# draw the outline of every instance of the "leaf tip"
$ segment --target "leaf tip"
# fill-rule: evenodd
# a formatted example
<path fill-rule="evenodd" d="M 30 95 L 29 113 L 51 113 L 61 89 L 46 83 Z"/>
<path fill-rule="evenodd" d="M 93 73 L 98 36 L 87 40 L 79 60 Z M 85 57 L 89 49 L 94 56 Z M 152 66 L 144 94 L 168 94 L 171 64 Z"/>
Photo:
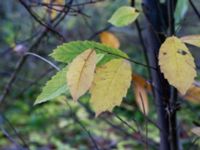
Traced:
<path fill-rule="evenodd" d="M 73 101 L 77 102 L 79 98 L 80 97 L 74 96 L 72 96 Z"/>
<path fill-rule="evenodd" d="M 96 118 L 102 113 L 100 112 L 96 112 L 95 114 L 95 118 Z"/>
<path fill-rule="evenodd" d="M 43 102 L 41 101 L 36 100 L 33 105 L 34 106 L 38 105 L 39 104 Z"/>

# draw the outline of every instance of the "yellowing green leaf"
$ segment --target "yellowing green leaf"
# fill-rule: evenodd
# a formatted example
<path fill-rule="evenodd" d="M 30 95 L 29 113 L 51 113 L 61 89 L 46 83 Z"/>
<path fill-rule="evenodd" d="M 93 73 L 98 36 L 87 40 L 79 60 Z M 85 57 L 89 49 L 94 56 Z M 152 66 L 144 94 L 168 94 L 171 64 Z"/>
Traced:
<path fill-rule="evenodd" d="M 181 37 L 181 40 L 186 43 L 199 47 L 200 47 L 200 35 L 191 35 L 187 36 Z"/>
<path fill-rule="evenodd" d="M 121 7 L 115 11 L 111 18 L 107 21 L 109 22 L 115 26 L 120 27 L 125 26 L 130 24 L 134 21 L 136 20 L 139 15 L 139 13 L 135 8 L 127 6 L 123 6 Z"/>
<path fill-rule="evenodd" d="M 174 36 L 167 38 L 163 44 L 161 46 L 159 53 L 159 62 L 160 68 L 165 77 L 171 85 L 172 85 L 178 89 L 180 93 L 184 95 L 186 92 L 191 86 L 194 81 L 194 79 L 196 75 L 195 65 L 194 60 L 191 54 L 186 46 L 181 40 Z"/>
<path fill-rule="evenodd" d="M 91 98 L 90 102 L 92 106 L 96 113 L 96 116 L 105 111 L 112 111 L 112 109 L 116 106 L 121 104 L 122 100 L 123 97 L 126 96 L 127 91 L 130 85 L 131 79 L 131 66 L 129 62 L 123 59 L 114 59 L 103 65 L 101 67 L 97 68 L 93 83 L 91 90 Z"/>
<path fill-rule="evenodd" d="M 137 104 L 139 108 L 143 114 L 147 115 L 149 111 L 149 107 L 147 93 L 147 88 L 149 88 L 149 91 L 151 89 L 149 84 L 147 84 L 146 80 L 140 76 L 135 74 L 132 76 L 133 82 L 134 90 L 136 101 Z"/>
<path fill-rule="evenodd" d="M 200 127 L 194 127 L 191 131 L 198 136 L 200 136 Z"/>
<path fill-rule="evenodd" d="M 67 86 L 66 85 L 66 75 L 67 67 L 66 67 L 60 71 L 49 80 L 43 88 L 41 93 L 40 94 L 37 98 L 34 104 L 34 105 L 42 103 L 53 99 L 62 94 L 67 92 L 68 90 Z"/>
<path fill-rule="evenodd" d="M 115 48 L 119 48 L 120 44 L 120 43 L 117 37 L 113 34 L 109 32 L 102 32 L 100 35 L 100 39 L 102 43 L 108 46 Z"/>
<path fill-rule="evenodd" d="M 96 53 L 94 50 L 90 49 L 88 49 L 76 57 L 72 62 L 69 67 L 67 74 L 67 81 L 69 88 L 70 92 L 72 96 L 75 101 L 81 96 L 87 92 L 87 91 L 90 87 L 91 86 L 94 75 L 94 73 L 96 65 L 97 57 L 96 58 Z"/>
<path fill-rule="evenodd" d="M 193 84 L 188 90 L 184 96 L 184 98 L 193 103 L 197 103 L 195 104 L 200 103 L 200 87 L 195 84 Z"/>
<path fill-rule="evenodd" d="M 117 58 L 122 57 L 128 58 L 127 54 L 126 54 L 120 50 L 115 48 L 110 47 L 103 44 L 91 41 L 72 41 L 74 42 L 65 43 L 59 46 L 55 49 L 51 55 L 55 60 L 60 62 L 69 63 L 78 55 L 85 51 L 85 50 L 90 49 L 90 48 L 95 50 L 97 54 L 106 54 L 104 57 L 105 59 L 110 60 L 113 58 Z"/>

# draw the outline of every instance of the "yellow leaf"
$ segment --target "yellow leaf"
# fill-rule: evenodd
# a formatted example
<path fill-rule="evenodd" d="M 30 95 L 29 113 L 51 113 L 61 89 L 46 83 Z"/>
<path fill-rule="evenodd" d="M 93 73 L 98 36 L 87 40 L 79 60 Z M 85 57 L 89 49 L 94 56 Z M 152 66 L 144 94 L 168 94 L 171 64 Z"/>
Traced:
<path fill-rule="evenodd" d="M 200 47 L 200 35 L 189 35 L 187 36 L 181 37 L 181 40 L 186 43 L 199 47 Z"/>
<path fill-rule="evenodd" d="M 120 43 L 117 37 L 113 34 L 109 32 L 103 32 L 100 34 L 100 38 L 101 42 L 102 43 L 113 48 L 119 48 L 120 44 Z"/>
<path fill-rule="evenodd" d="M 43 2 L 49 4 L 49 8 L 47 8 L 47 10 L 50 14 L 50 16 L 53 20 L 56 16 L 63 8 L 64 7 L 58 5 L 64 5 L 65 4 L 65 0 L 43 0 Z"/>
<path fill-rule="evenodd" d="M 112 109 L 116 106 L 121 104 L 122 100 L 123 97 L 126 96 L 127 91 L 130 85 L 131 79 L 131 66 L 129 62 L 123 59 L 113 59 L 104 65 L 98 68 L 97 68 L 93 83 L 91 90 L 91 99 L 90 101 L 92 106 L 95 111 L 97 117 L 101 112 L 108 111 L 112 111 Z"/>
<path fill-rule="evenodd" d="M 194 81 L 195 76 L 196 78 L 196 73 L 194 60 L 191 54 L 186 46 L 181 40 L 174 36 L 167 38 L 163 44 L 161 46 L 159 53 L 159 63 L 161 71 L 164 75 L 166 79 L 167 79 L 169 83 L 178 89 L 180 93 L 184 95 L 186 92 L 191 86 Z"/>
<path fill-rule="evenodd" d="M 191 131 L 198 136 L 200 136 L 200 127 L 194 127 Z"/>
<path fill-rule="evenodd" d="M 143 114 L 147 115 L 149 111 L 149 107 L 147 95 L 147 91 L 146 91 L 149 86 L 149 89 L 151 89 L 151 86 L 148 84 L 147 83 L 145 79 L 138 75 L 134 74 L 133 73 L 132 80 L 133 78 L 134 93 L 135 91 L 136 102 L 139 108 Z"/>
<path fill-rule="evenodd" d="M 200 103 L 200 87 L 195 84 L 193 84 L 188 90 L 184 96 L 184 98 L 193 103 Z"/>
<path fill-rule="evenodd" d="M 96 65 L 97 57 L 96 58 L 96 53 L 94 50 L 90 49 L 88 49 L 76 57 L 69 66 L 69 68 L 67 74 L 67 82 L 72 96 L 75 101 L 81 96 L 87 92 L 87 91 L 90 87 L 91 86 L 94 75 L 94 73 Z"/>

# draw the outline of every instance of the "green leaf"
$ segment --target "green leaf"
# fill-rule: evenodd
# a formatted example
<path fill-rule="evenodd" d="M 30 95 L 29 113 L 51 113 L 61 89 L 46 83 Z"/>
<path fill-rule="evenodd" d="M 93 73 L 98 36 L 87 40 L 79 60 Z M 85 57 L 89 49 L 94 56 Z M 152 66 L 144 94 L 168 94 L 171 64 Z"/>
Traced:
<path fill-rule="evenodd" d="M 107 46 L 106 45 L 91 41 L 72 41 L 74 42 L 65 43 L 59 46 L 55 49 L 51 55 L 56 61 L 58 61 L 66 63 L 70 63 L 76 56 L 80 54 L 84 51 L 90 48 L 95 50 L 98 55 L 98 53 L 103 54 L 111 54 L 103 57 L 109 57 L 110 59 L 115 58 L 123 57 L 127 58 L 128 57 L 125 53 L 118 49 Z"/>
<path fill-rule="evenodd" d="M 115 11 L 111 18 L 107 21 L 109 22 L 115 26 L 120 27 L 128 25 L 135 21 L 139 15 L 139 13 L 135 8 L 127 6 L 123 6 L 121 7 Z"/>
<path fill-rule="evenodd" d="M 189 4 L 188 6 L 188 0 L 178 0 L 177 3 L 174 15 L 175 19 L 175 23 L 178 24 L 180 24 L 181 21 L 184 17 L 188 9 Z"/>
<path fill-rule="evenodd" d="M 34 104 L 34 105 L 48 101 L 55 98 L 56 97 L 68 91 L 67 87 L 66 80 L 66 75 L 67 67 L 66 67 L 60 71 L 55 75 L 50 79 L 52 80 L 47 81 L 46 85 L 43 87 L 42 91 L 38 97 L 37 98 Z"/>

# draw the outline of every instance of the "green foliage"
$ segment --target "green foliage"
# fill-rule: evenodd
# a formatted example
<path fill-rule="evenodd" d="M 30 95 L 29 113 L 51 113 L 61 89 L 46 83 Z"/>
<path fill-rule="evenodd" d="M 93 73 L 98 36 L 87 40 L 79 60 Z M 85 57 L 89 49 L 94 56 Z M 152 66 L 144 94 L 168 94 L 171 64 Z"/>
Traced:
<path fill-rule="evenodd" d="M 121 7 L 115 11 L 115 12 L 109 20 L 108 22 L 109 22 L 115 26 L 120 27 L 125 26 L 130 24 L 137 19 L 137 18 L 139 14 L 136 10 L 135 8 L 126 6 L 123 6 Z"/>
<path fill-rule="evenodd" d="M 60 46 L 58 46 L 51 55 L 55 60 L 63 62 L 68 62 L 72 61 L 75 57 L 84 51 L 90 48 L 95 49 L 98 54 L 98 61 L 101 65 L 102 64 L 108 61 L 113 58 L 118 57 L 123 57 L 127 58 L 128 56 L 123 52 L 118 49 L 112 48 L 102 44 L 96 42 L 86 41 L 76 41 L 74 42 L 66 43 Z M 64 69 L 56 74 L 56 75 L 52 77 L 52 79 L 47 82 L 43 89 L 41 94 L 37 97 L 35 104 L 37 104 L 48 101 L 66 92 L 67 91 L 66 80 L 66 68 Z M 106 54 L 112 54 L 110 55 L 104 55 Z"/>
<path fill-rule="evenodd" d="M 175 18 L 175 23 L 178 24 L 179 24 L 184 17 L 188 9 L 189 4 L 188 6 L 188 0 L 178 0 L 177 3 L 174 16 Z"/>
<path fill-rule="evenodd" d="M 46 84 L 37 100 L 41 103 L 53 99 L 51 102 L 40 105 L 33 106 L 32 101 L 38 93 L 40 87 L 48 77 L 48 64 L 30 57 L 28 57 L 23 66 L 14 83 L 10 92 L 7 96 L 7 100 L 1 104 L 2 112 L 29 146 L 28 149 L 34 150 L 41 149 L 56 149 L 83 150 L 94 149 L 94 146 L 86 132 L 77 122 L 73 117 L 70 109 L 72 109 L 74 113 L 94 138 L 100 149 L 117 149 L 121 150 L 132 149 L 143 150 L 146 145 L 141 141 L 147 137 L 141 137 L 140 134 L 146 135 L 146 127 L 148 130 L 148 137 L 159 145 L 159 129 L 151 123 L 146 124 L 146 117 L 139 111 L 135 101 L 135 96 L 131 87 L 127 96 L 123 101 L 121 106 L 114 109 L 114 114 L 118 115 L 130 125 L 125 125 L 114 115 L 107 113 L 98 118 L 93 119 L 89 103 L 90 94 L 87 94 L 78 101 L 81 103 L 74 103 L 70 98 L 66 83 L 66 75 L 63 70 L 51 78 Z M 1 28 L 0 46 L 2 58 L 0 65 L 2 69 L 0 74 L 2 78 L 0 86 L 3 89 L 7 83 L 19 57 L 11 48 L 19 44 L 29 48 L 37 39 L 42 30 L 42 26 L 36 22 L 22 6 L 19 1 L 7 0 L 0 3 L 1 8 L 0 13 L 2 21 L 0 22 Z M 97 32 L 105 28 L 107 23 L 107 19 L 111 17 L 113 13 L 118 7 L 131 5 L 129 0 L 104 1 L 87 5 L 88 8 L 76 13 L 75 10 L 79 8 L 79 3 L 89 2 L 87 0 L 73 1 L 73 9 L 56 28 L 64 35 L 67 41 L 73 41 L 79 39 L 87 39 Z M 184 101 L 181 96 L 178 100 L 181 104 L 181 108 L 178 112 L 177 115 L 181 129 L 180 132 L 181 137 L 180 139 L 183 149 L 199 149 L 200 144 L 200 140 L 194 140 L 198 137 L 190 131 L 195 125 L 194 123 L 199 124 L 200 114 L 199 110 L 200 106 Z M 177 0 L 175 16 L 176 26 L 176 35 L 196 34 L 200 33 L 200 28 L 197 28 L 198 24 L 197 18 L 191 6 L 189 7 L 188 0 Z M 117 29 L 112 27 L 110 31 L 116 34 L 121 44 L 121 49 L 125 50 L 129 57 L 136 61 L 146 63 L 141 50 L 141 45 L 138 41 L 138 37 L 136 28 Z M 58 58 L 58 62 L 69 63 L 78 55 L 94 44 L 87 45 L 86 42 L 81 42 L 79 47 L 70 46 L 75 41 L 58 46 L 64 50 L 55 50 L 52 56 Z M 0 132 L 0 149 L 19 149 L 15 143 L 22 144 L 6 120 L 0 119 L 1 130 L 7 132 L 14 141 L 13 142 L 8 139 L 4 132 Z M 58 37 L 48 32 L 44 37 L 32 51 L 46 58 L 54 47 L 62 42 Z M 32 7 L 34 14 L 43 19 L 44 23 L 49 23 L 50 13 L 46 6 Z M 97 68 L 114 58 L 113 54 L 109 54 L 95 48 L 97 52 Z M 149 103 L 150 111 L 148 116 L 155 123 L 157 118 L 156 109 L 157 106 L 154 102 L 153 95 L 149 93 Z M 133 63 L 132 66 L 134 72 L 143 76 L 147 79 L 149 78 L 146 67 Z M 191 51 L 199 64 L 199 50 L 191 46 Z M 117 52 L 109 47 L 109 53 L 119 54 L 128 57 L 122 52 L 117 50 Z M 141 28 L 143 32 L 146 27 L 144 23 L 146 18 L 141 16 Z M 141 11 L 141 0 L 135 0 L 135 7 Z M 67 93 L 67 103 L 71 104 L 71 108 L 66 105 L 66 94 L 63 96 L 55 96 L 63 93 Z M 194 5 L 198 8 L 200 8 L 198 1 L 193 0 Z M 151 150 L 152 144 L 150 140 L 147 147 Z M 35 1 L 31 1 L 30 5 L 36 6 Z M 199 74 L 195 81 L 200 80 Z M 158 0 L 163 3 L 167 0 Z M 139 132 L 133 132 L 133 128 Z M 41 2 L 48 3 L 44 0 L 41 0 Z M 181 31 L 180 27 L 185 27 Z M 103 49 L 105 52 L 105 45 Z M 95 39 L 98 38 L 98 34 Z"/>
<path fill-rule="evenodd" d="M 7 43 L 5 44 L 12 45 L 14 42 L 15 36 L 14 38 L 15 34 L 14 36 L 14 25 L 11 23 L 10 22 L 6 23 L 8 22 L 4 23 L 3 24 L 0 30 L 0 34 L 2 31 L 3 36 L 1 37 L 4 41 L 5 42 Z"/>
<path fill-rule="evenodd" d="M 76 56 L 80 54 L 84 51 L 90 48 L 95 49 L 97 53 L 112 54 L 108 56 L 108 55 L 104 57 L 114 58 L 119 57 L 128 57 L 125 53 L 118 49 L 112 48 L 108 46 L 96 42 L 90 41 L 74 41 L 76 42 L 71 42 L 62 44 L 62 45 L 57 47 L 53 52 L 51 55 L 56 61 L 65 62 L 63 63 L 68 63 L 72 61 Z"/>
<path fill-rule="evenodd" d="M 35 104 L 37 104 L 45 102 L 50 100 L 66 92 L 67 92 L 66 79 L 66 72 L 67 68 L 66 66 L 63 70 L 59 71 L 56 75 L 51 78 L 51 80 L 49 80 L 43 88 L 41 93 L 37 98 L 35 102 Z"/>

